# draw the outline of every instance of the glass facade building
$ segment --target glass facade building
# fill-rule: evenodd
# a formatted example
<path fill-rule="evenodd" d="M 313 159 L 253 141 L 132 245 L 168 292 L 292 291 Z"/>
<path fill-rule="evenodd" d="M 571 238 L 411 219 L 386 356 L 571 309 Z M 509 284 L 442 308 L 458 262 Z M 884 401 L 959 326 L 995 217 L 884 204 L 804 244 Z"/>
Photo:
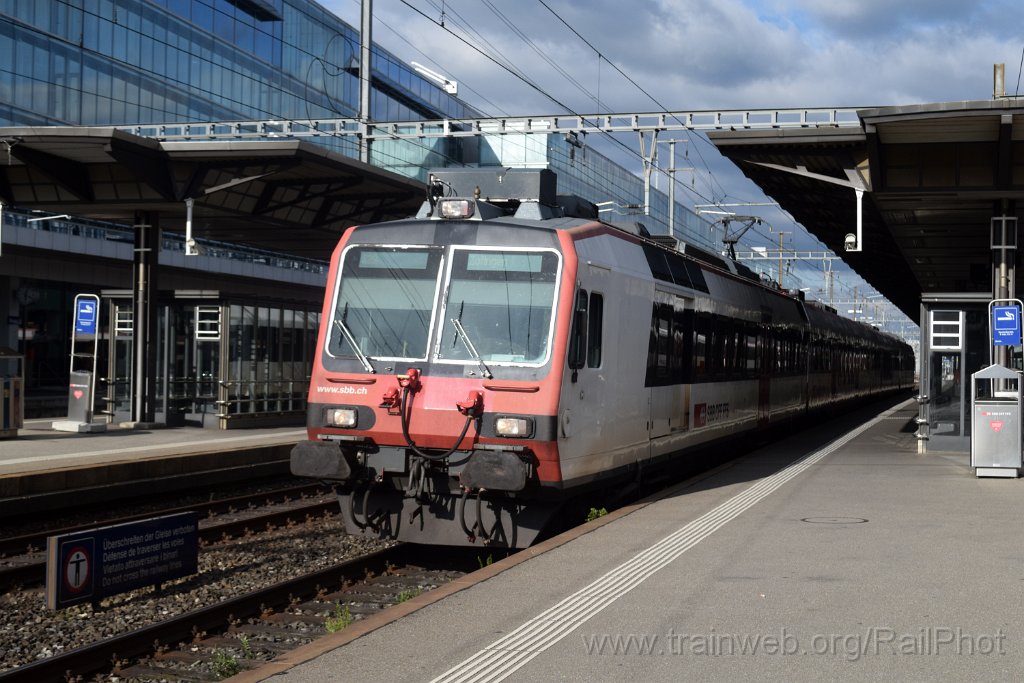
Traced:
<path fill-rule="evenodd" d="M 357 117 L 359 102 L 359 31 L 311 0 L 0 0 L 0 126 L 98 126 L 256 120 L 300 120 Z M 371 149 L 371 164 L 423 180 L 429 168 L 468 164 L 550 168 L 558 174 L 559 192 L 623 206 L 643 204 L 643 179 L 592 149 L 552 133 L 474 138 L 375 141 Z M 379 122 L 482 117 L 480 113 L 381 47 L 373 45 L 370 118 Z M 76 282 L 38 279 L 13 270 L 0 257 L 0 285 L 40 294 L 34 301 L 55 301 L 48 313 L 35 303 L 34 315 L 48 330 L 36 339 L 66 340 L 67 310 L 72 292 L 124 286 L 125 282 Z M 262 368 L 266 377 L 248 371 L 236 347 L 226 341 L 221 367 L 238 370 L 228 379 L 240 387 L 249 383 L 299 381 L 295 368 Z M 663 193 L 651 192 L 650 216 L 604 214 L 610 221 L 642 221 L 652 233 L 667 233 L 667 200 Z M 12 303 L 7 338 L 31 356 L 28 321 Z M 49 373 L 30 367 L 30 375 L 66 391 L 60 380 L 63 350 L 47 351 Z M 222 315 L 228 336 L 250 318 L 246 302 L 232 302 Z M 702 219 L 680 205 L 675 211 L 677 232 L 697 237 Z M 346 155 L 357 156 L 355 137 L 322 136 L 310 140 Z M 302 389 L 246 390 L 246 395 L 287 396 L 290 410 Z M 241 413 L 252 408 L 240 395 L 219 396 L 217 401 Z M 309 311 L 282 306 L 282 321 Z M 276 348 L 259 357 L 293 357 L 290 351 Z M 173 358 L 165 375 L 169 387 L 182 377 L 172 377 Z M 29 395 L 38 388 L 29 382 Z M 280 330 L 292 329 L 283 321 Z"/>
<path fill-rule="evenodd" d="M 0 125 L 93 125 L 285 118 L 299 119 L 356 116 L 358 105 L 358 32 L 317 4 L 298 0 L 1 0 L 0 11 Z M 387 52 L 375 48 L 372 65 L 381 87 L 373 89 L 372 116 L 379 120 L 408 120 L 476 115 L 469 107 L 437 88 Z"/>
<path fill-rule="evenodd" d="M 245 120 L 295 120 L 358 116 L 359 31 L 310 0 L 0 0 L 0 125 L 114 125 Z M 428 168 L 466 163 L 509 166 L 548 166 L 557 172 L 562 194 L 575 193 L 596 202 L 643 203 L 642 182 L 637 176 L 593 150 L 574 146 L 557 134 L 498 138 L 376 142 L 372 162 L 408 176 L 423 178 Z M 379 46 L 373 46 L 372 61 L 371 118 L 382 122 L 482 116 Z M 649 216 L 643 218 L 652 232 L 667 232 L 667 197 L 653 192 Z M 322 137 L 316 141 L 350 155 L 355 155 L 354 139 Z M 675 213 L 679 227 L 694 228 L 703 221 L 680 205 Z"/>

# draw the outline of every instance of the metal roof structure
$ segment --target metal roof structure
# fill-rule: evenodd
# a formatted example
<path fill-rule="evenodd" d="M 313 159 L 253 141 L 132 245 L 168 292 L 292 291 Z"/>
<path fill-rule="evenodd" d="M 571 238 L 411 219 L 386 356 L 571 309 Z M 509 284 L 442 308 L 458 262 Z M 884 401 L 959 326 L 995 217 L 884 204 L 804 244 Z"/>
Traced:
<path fill-rule="evenodd" d="M 294 139 L 247 141 L 163 141 L 142 137 L 113 128 L 24 127 L 0 129 L 0 202 L 18 207 L 128 223 L 139 210 L 159 214 L 162 230 L 184 231 L 187 198 L 194 200 L 193 227 L 195 236 L 326 261 L 345 227 L 413 215 L 422 202 L 426 188 L 422 183 L 347 157 L 306 140 Z"/>
<path fill-rule="evenodd" d="M 702 112 L 648 115 L 595 115 L 592 119 L 517 119 L 511 127 L 518 132 L 554 132 L 564 127 L 621 125 L 641 132 L 676 128 L 703 129 L 719 150 L 810 231 L 913 320 L 922 295 L 941 291 L 992 292 L 991 222 L 995 216 L 1018 216 L 1017 199 L 1024 195 L 1024 99 L 996 99 L 856 110 L 859 126 L 845 110 Z M 173 230 L 184 223 L 186 198 L 194 198 L 194 229 L 197 236 L 313 258 L 326 258 L 345 226 L 412 215 L 422 201 L 423 184 L 327 150 L 306 139 L 332 129 L 339 138 L 368 133 L 336 122 L 310 122 L 298 130 L 212 123 L 209 129 L 127 131 L 117 128 L 0 128 L 0 201 L 22 207 L 127 222 L 138 210 L 160 213 L 162 229 Z M 494 121 L 453 126 L 450 122 L 419 122 L 406 136 L 494 133 Z M 858 202 L 862 209 L 860 251 L 845 251 L 846 236 L 857 231 Z"/>
<path fill-rule="evenodd" d="M 791 128 L 768 130 L 721 130 L 707 133 L 718 149 L 808 230 L 839 255 L 868 282 L 912 319 L 917 319 L 921 296 L 936 292 L 992 292 L 992 256 L 991 225 L 994 217 L 1020 215 L 1019 199 L 1024 198 L 1024 99 L 1001 98 L 988 101 L 969 101 L 858 110 L 861 128 Z M 857 188 L 863 189 L 862 252 L 845 252 L 845 235 L 856 232 Z"/>

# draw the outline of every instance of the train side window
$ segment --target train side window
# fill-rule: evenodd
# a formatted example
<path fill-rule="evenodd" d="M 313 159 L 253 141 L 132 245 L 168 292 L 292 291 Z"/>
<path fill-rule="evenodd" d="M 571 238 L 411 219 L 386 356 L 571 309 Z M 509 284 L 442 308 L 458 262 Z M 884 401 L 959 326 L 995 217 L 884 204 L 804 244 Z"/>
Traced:
<path fill-rule="evenodd" d="M 657 304 L 657 310 L 656 315 L 657 319 L 656 336 L 657 334 L 656 367 L 659 386 L 666 384 L 670 376 L 672 331 L 671 333 L 672 307 L 666 304 Z"/>
<path fill-rule="evenodd" d="M 693 348 L 695 378 L 702 378 L 706 376 L 707 368 L 706 362 L 707 354 L 707 336 L 705 328 L 705 320 L 701 317 L 697 317 L 694 322 L 694 350 Z"/>
<path fill-rule="evenodd" d="M 682 384 L 688 382 L 692 374 L 692 363 L 686 347 L 690 327 L 692 326 L 692 314 L 687 313 L 681 300 L 677 299 L 672 314 L 672 367 L 670 384 Z"/>
<path fill-rule="evenodd" d="M 748 374 L 754 374 L 757 370 L 757 338 L 756 329 L 750 328 L 746 337 L 746 369 Z"/>
<path fill-rule="evenodd" d="M 678 254 L 667 254 L 666 256 L 672 277 L 676 284 L 682 286 L 689 288 L 693 288 L 689 272 L 686 266 L 685 260 Z"/>
<path fill-rule="evenodd" d="M 746 377 L 749 360 L 748 354 L 750 350 L 748 344 L 747 328 L 740 324 L 737 334 L 737 361 L 736 365 L 738 377 Z"/>
<path fill-rule="evenodd" d="M 603 319 L 603 295 L 598 293 L 591 293 L 589 305 L 587 361 L 587 367 L 596 368 L 601 366 L 602 357 Z"/>
<path fill-rule="evenodd" d="M 645 386 L 665 386 L 671 383 L 672 350 L 672 329 L 673 307 L 668 304 L 663 304 L 655 302 L 652 308 L 652 314 L 650 332 Z"/>
<path fill-rule="evenodd" d="M 588 308 L 588 294 L 586 290 L 580 289 L 577 294 L 572 323 L 572 330 L 570 336 L 569 358 L 568 362 L 570 369 L 576 370 L 584 367 L 586 360 L 588 322 L 587 318 Z"/>
<path fill-rule="evenodd" d="M 666 253 L 663 249 L 646 243 L 643 247 L 645 255 L 652 273 L 653 277 L 659 280 L 671 283 L 674 281 L 671 269 L 670 269 Z"/>
<path fill-rule="evenodd" d="M 712 331 L 709 340 L 709 345 L 713 348 L 712 352 L 709 348 L 709 369 L 715 376 L 720 378 L 725 370 L 724 362 L 727 354 L 726 347 L 728 337 L 727 322 L 725 319 L 716 316 L 712 319 L 711 326 Z"/>
<path fill-rule="evenodd" d="M 707 354 L 706 363 L 707 371 L 710 376 L 715 376 L 721 372 L 721 365 L 723 354 L 722 348 L 723 344 L 723 336 L 717 327 L 717 319 L 712 319 L 708 321 L 707 340 Z"/>

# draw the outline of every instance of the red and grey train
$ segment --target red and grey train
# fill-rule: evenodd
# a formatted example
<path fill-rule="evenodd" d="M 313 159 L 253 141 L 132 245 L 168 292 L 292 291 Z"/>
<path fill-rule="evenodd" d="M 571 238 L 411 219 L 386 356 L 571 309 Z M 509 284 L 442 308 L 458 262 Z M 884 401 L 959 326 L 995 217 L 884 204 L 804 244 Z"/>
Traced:
<path fill-rule="evenodd" d="M 545 169 L 461 169 L 432 172 L 426 201 L 415 218 L 349 228 L 333 253 L 308 401 L 308 437 L 291 454 L 292 473 L 334 483 L 348 532 L 431 544 L 527 547 L 564 504 L 588 489 L 622 487 L 650 471 L 711 445 L 868 396 L 913 387 L 913 350 L 896 338 L 836 315 L 833 310 L 766 285 L 740 264 L 682 244 L 667 245 L 635 226 L 632 231 L 600 221 L 594 205 L 557 194 L 555 174 Z"/>

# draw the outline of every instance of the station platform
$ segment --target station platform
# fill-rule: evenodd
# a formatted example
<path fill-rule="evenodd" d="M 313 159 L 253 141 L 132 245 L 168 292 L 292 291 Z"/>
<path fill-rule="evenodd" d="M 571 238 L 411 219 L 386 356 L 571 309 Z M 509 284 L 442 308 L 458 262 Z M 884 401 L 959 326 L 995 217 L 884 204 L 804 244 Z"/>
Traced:
<path fill-rule="evenodd" d="M 1024 515 L 1024 483 L 1016 479 L 976 479 L 966 454 L 918 453 L 914 435 L 918 404 L 888 402 L 804 430 L 660 494 L 494 564 L 462 581 L 440 588 L 285 655 L 233 680 L 302 683 L 339 680 L 414 681 L 828 680 L 1015 680 L 1024 669 L 1024 551 L 1017 528 Z"/>
<path fill-rule="evenodd" d="M 240 466 L 264 471 L 267 476 L 287 475 L 290 450 L 294 444 L 306 438 L 306 430 L 297 426 L 238 430 L 215 430 L 192 427 L 145 429 L 113 429 L 99 433 L 60 432 L 52 429 L 53 418 L 26 420 L 17 437 L 0 440 L 0 517 L 37 511 L 44 512 L 60 506 L 73 491 L 79 504 L 113 495 L 119 487 L 143 494 L 149 482 L 159 483 L 159 491 L 173 490 L 176 477 L 182 489 L 189 487 L 189 478 L 202 474 L 207 481 L 215 481 L 220 470 L 226 482 L 237 476 L 233 471 Z"/>

